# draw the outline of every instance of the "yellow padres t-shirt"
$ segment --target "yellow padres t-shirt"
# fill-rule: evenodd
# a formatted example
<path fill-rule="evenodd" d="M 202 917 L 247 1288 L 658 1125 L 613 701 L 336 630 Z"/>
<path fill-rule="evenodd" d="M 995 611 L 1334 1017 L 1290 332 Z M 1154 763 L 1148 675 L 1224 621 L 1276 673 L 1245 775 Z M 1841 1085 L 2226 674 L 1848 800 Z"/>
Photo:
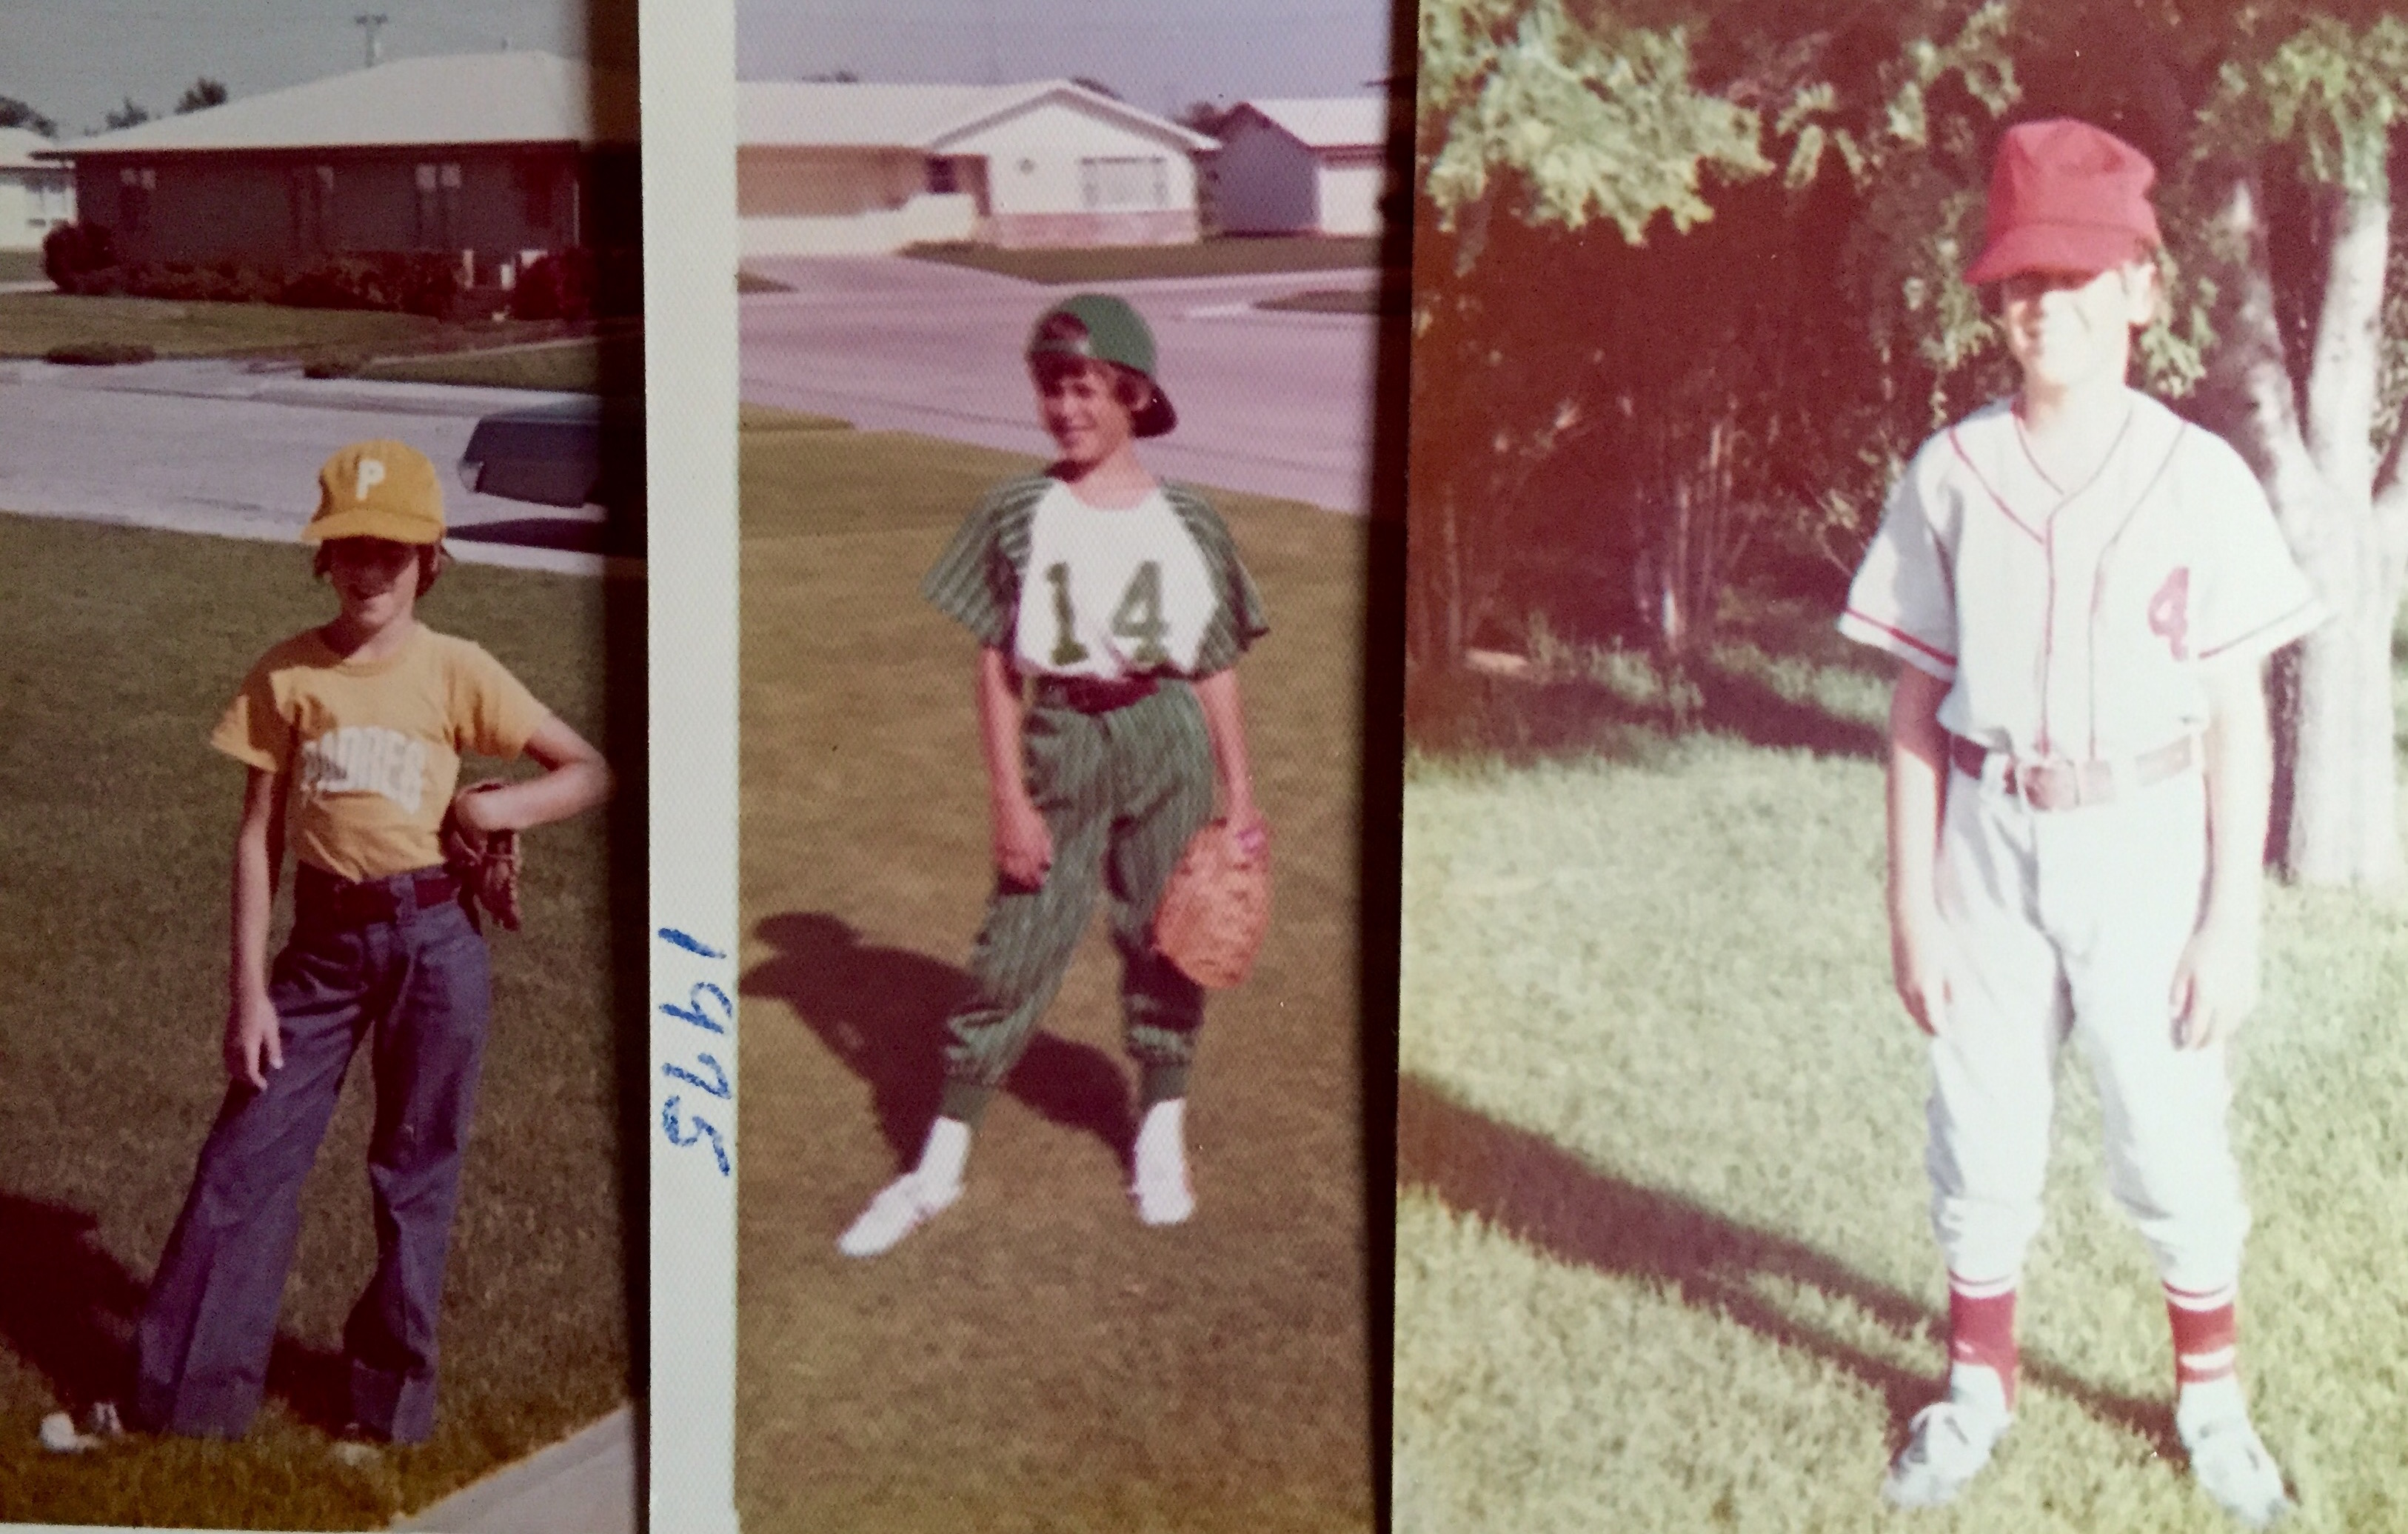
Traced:
<path fill-rule="evenodd" d="M 258 661 L 209 739 L 211 745 L 253 768 L 290 775 L 287 827 L 298 860 L 349 880 L 378 878 L 441 862 L 439 828 L 457 786 L 464 754 L 515 759 L 550 714 L 515 677 L 478 644 L 420 627 L 399 650 L 381 659 L 365 662 L 337 656 L 314 630 L 278 644 Z"/>

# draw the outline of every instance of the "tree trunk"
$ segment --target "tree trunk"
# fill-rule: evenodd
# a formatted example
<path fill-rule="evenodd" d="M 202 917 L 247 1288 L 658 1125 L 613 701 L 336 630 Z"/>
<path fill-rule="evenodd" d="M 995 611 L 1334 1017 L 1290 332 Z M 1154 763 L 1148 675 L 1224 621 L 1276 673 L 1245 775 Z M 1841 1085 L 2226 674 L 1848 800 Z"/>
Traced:
<path fill-rule="evenodd" d="M 2303 403 L 2294 388 L 2274 316 L 2272 278 L 2255 174 L 2235 173 L 2221 214 L 2238 268 L 2220 361 L 2243 404 L 2236 443 L 2258 470 L 2292 552 L 2332 615 L 2300 645 L 2292 686 L 2277 691 L 2278 802 L 2288 806 L 2272 837 L 2286 874 L 2304 883 L 2388 888 L 2402 878 L 2394 763 L 2391 638 L 2398 587 L 2377 521 L 2372 430 L 2389 208 L 2384 190 L 2328 194 L 2323 296 Z"/>

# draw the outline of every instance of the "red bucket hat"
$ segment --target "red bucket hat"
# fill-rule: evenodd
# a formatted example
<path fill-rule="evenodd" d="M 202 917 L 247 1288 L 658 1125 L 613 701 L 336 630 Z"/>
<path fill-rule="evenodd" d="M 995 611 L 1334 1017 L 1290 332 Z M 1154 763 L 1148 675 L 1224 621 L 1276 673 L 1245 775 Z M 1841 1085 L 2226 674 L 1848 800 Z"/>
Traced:
<path fill-rule="evenodd" d="M 1984 249 L 1966 272 L 1967 282 L 1981 285 L 2037 268 L 2099 273 L 2163 245 L 2148 194 L 2157 174 L 2146 155 L 2109 133 L 2078 120 L 2056 119 L 2022 123 L 2008 130 L 2000 146 L 1988 192 Z"/>

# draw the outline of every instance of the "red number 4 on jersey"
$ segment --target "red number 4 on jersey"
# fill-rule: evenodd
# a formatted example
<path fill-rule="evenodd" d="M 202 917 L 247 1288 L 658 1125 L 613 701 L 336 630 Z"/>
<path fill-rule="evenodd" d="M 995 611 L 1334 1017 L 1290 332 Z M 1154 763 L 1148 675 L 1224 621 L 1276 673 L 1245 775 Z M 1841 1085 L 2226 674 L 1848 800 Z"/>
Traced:
<path fill-rule="evenodd" d="M 2187 567 L 2177 567 L 2168 577 L 2150 601 L 2147 615 L 2151 632 L 2168 640 L 2173 658 L 2186 661 L 2187 599 L 2189 573 Z"/>

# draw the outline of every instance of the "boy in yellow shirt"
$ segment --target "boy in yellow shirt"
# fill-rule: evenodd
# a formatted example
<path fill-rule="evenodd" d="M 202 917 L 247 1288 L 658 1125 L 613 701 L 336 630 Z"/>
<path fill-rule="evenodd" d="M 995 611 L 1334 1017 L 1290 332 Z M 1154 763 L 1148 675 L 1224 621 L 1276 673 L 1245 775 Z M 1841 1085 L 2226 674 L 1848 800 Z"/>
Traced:
<path fill-rule="evenodd" d="M 517 830 L 559 820 L 602 803 L 611 785 L 603 758 L 477 644 L 424 628 L 414 607 L 444 566 L 442 498 L 433 464 L 406 443 L 376 440 L 343 448 L 320 471 L 321 503 L 304 533 L 342 606 L 334 621 L 277 644 L 253 668 L 210 740 L 250 770 L 234 851 L 230 979 L 223 1054 L 231 1082 L 138 1320 L 132 1425 L 150 1430 L 232 1439 L 244 1433 L 258 1407 L 299 1223 L 299 1197 L 354 1049 L 367 1044 L 377 1096 L 369 1162 L 380 1263 L 344 1328 L 354 1432 L 366 1439 L 416 1443 L 432 1432 L 442 1276 L 491 997 L 487 950 L 443 864 L 438 831 L 448 811 L 472 831 Z M 462 756 L 536 759 L 543 775 L 471 794 L 458 791 Z M 294 930 L 271 968 L 265 960 L 270 911 L 288 830 L 296 854 Z"/>

